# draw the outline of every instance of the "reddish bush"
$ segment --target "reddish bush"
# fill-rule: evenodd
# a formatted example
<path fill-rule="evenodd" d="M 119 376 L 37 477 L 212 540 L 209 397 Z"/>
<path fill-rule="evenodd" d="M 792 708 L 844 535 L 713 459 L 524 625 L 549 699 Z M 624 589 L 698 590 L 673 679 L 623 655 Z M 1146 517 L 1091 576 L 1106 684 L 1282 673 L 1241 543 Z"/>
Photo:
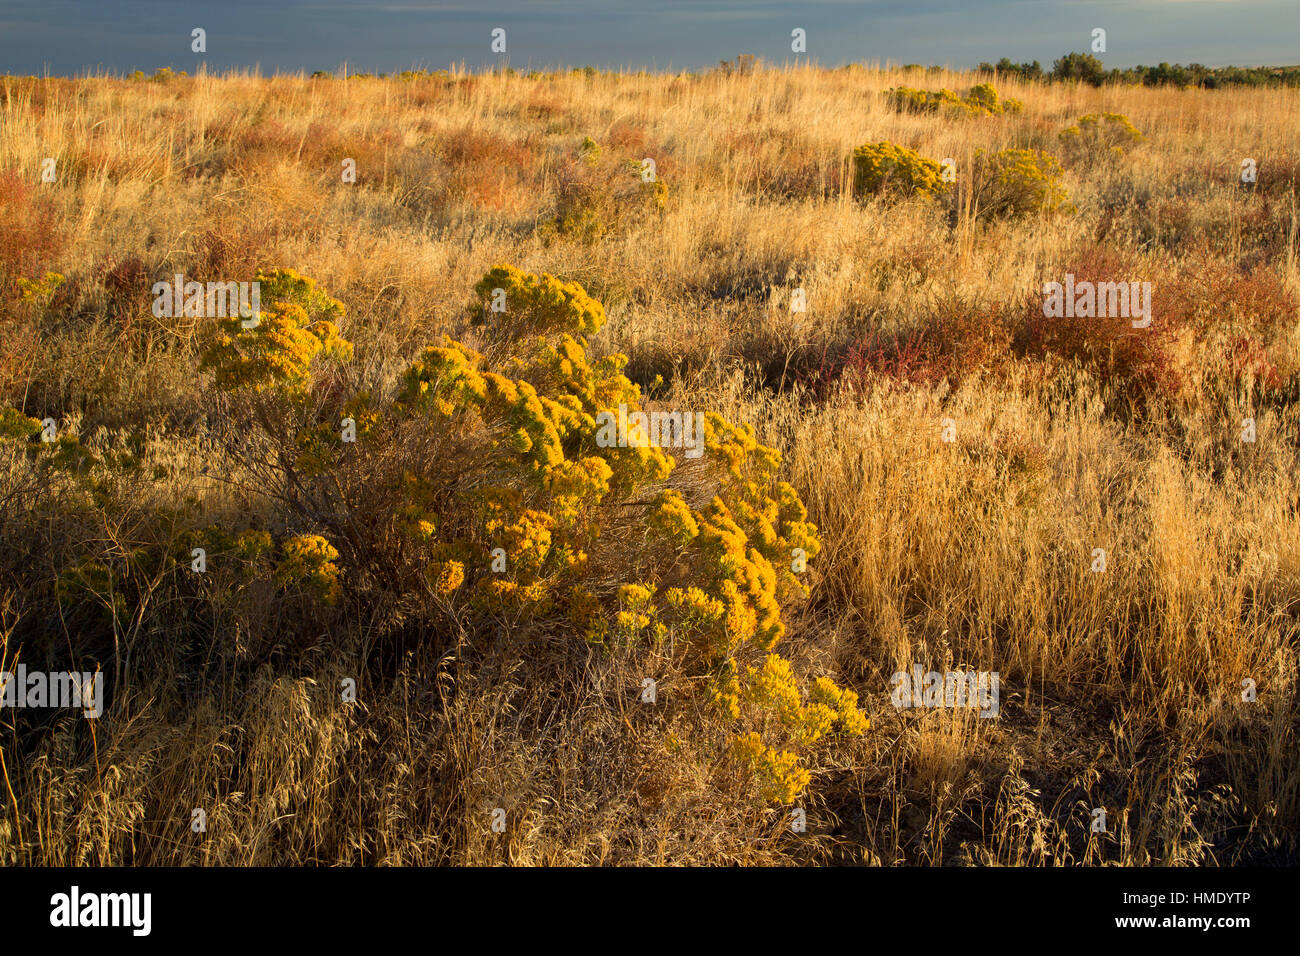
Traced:
<path fill-rule="evenodd" d="M 1249 383 L 1269 391 L 1285 385 L 1276 350 L 1284 346 L 1300 317 L 1300 300 L 1288 287 L 1275 269 L 1261 265 L 1246 274 L 1209 257 L 1192 263 L 1157 292 L 1156 311 L 1189 328 L 1203 342 L 1208 344 L 1207 358 L 1214 366 L 1206 371 L 1223 377 L 1236 388 Z"/>
<path fill-rule="evenodd" d="M 816 377 L 822 388 L 841 380 L 857 389 L 874 377 L 931 387 L 946 379 L 955 386 L 965 377 L 982 372 L 997 372 L 1010 357 L 1011 333 L 998 307 L 970 307 L 958 302 L 948 302 L 921 325 L 904 333 L 891 336 L 876 332 L 849 343 L 836 353 L 825 356 Z"/>
<path fill-rule="evenodd" d="M 439 145 L 439 154 L 449 168 L 447 176 L 447 189 L 440 199 L 444 203 L 465 199 L 477 207 L 500 209 L 507 206 L 513 190 L 519 183 L 527 181 L 540 167 L 532 144 L 526 141 L 509 141 L 466 125 L 448 136 Z"/>
<path fill-rule="evenodd" d="M 1021 354 L 1038 359 L 1049 354 L 1080 363 L 1131 400 L 1176 396 L 1182 389 L 1186 377 L 1173 349 L 1184 328 L 1184 320 L 1175 310 L 1165 310 L 1157 281 L 1107 248 L 1087 247 L 1075 259 L 1075 265 L 1061 269 L 1061 280 L 1067 274 L 1073 275 L 1076 289 L 1081 283 L 1152 282 L 1152 313 L 1149 326 L 1135 329 L 1130 316 L 1045 316 L 1045 292 L 1039 288 L 1026 299 L 1024 324 L 1017 336 L 1016 347 Z"/>
<path fill-rule="evenodd" d="M 930 387 L 943 379 L 943 372 L 929 349 L 923 331 L 913 331 L 904 336 L 890 337 L 876 332 L 850 343 L 836 355 L 825 358 L 819 375 L 825 383 L 843 381 L 855 389 L 878 377 Z"/>
<path fill-rule="evenodd" d="M 368 129 L 363 132 L 340 133 L 336 126 L 316 120 L 308 127 L 302 148 L 301 161 L 303 166 L 320 169 L 323 179 L 331 185 L 341 184 L 342 162 L 350 158 L 355 165 L 355 186 L 372 186 L 381 183 L 386 169 L 397 167 L 399 157 L 406 152 L 400 134 L 390 127 Z"/>
<path fill-rule="evenodd" d="M 1178 332 L 1176 324 L 1167 319 L 1153 318 L 1149 328 L 1133 328 L 1130 319 L 1123 317 L 1094 317 L 1050 318 L 1042 314 L 1042 298 L 1040 294 L 1030 297 L 1026 307 L 1026 322 L 1018 343 L 1024 355 L 1041 358 L 1050 353 L 1065 359 L 1077 361 L 1131 399 L 1177 396 L 1186 378 L 1172 351 L 1173 340 Z"/>
<path fill-rule="evenodd" d="M 138 256 L 128 256 L 106 270 L 103 279 L 104 288 L 112 298 L 131 298 L 141 296 L 151 286 L 149 270 Z"/>
<path fill-rule="evenodd" d="M 1275 270 L 1263 265 L 1245 274 L 1215 258 L 1207 257 L 1187 265 L 1174 281 L 1163 284 L 1156 292 L 1156 310 L 1177 318 L 1203 336 L 1215 334 L 1253 335 L 1270 344 L 1282 333 L 1290 329 L 1300 315 L 1300 303 Z"/>
<path fill-rule="evenodd" d="M 55 208 L 49 198 L 38 194 L 39 187 L 26 184 L 13 172 L 0 172 L 0 279 L 5 293 L 12 294 L 16 278 L 38 278 L 48 271 L 56 271 L 56 260 L 65 245 L 65 238 L 58 227 Z"/>
<path fill-rule="evenodd" d="M 292 235 L 293 225 L 283 222 L 260 224 L 243 223 L 232 220 L 218 219 L 213 226 L 196 235 L 191 266 L 184 271 L 187 278 L 199 281 L 225 281 L 253 275 L 262 264 L 276 260 L 278 243 L 283 236 Z"/>
<path fill-rule="evenodd" d="M 1196 175 L 1202 179 L 1212 181 L 1224 188 L 1254 193 L 1277 200 L 1285 198 L 1300 191 L 1300 157 L 1290 154 L 1271 154 L 1263 153 L 1250 156 L 1255 162 L 1255 183 L 1242 183 L 1242 168 L 1238 165 L 1215 162 L 1202 162 L 1197 164 Z"/>
<path fill-rule="evenodd" d="M 303 141 L 303 137 L 295 134 L 277 119 L 266 119 L 251 126 L 243 128 L 231 144 L 236 157 L 231 166 L 256 166 L 281 160 L 293 160 L 297 158 L 299 148 Z"/>
<path fill-rule="evenodd" d="M 614 149 L 620 151 L 640 152 L 644 154 L 649 142 L 649 137 L 645 128 L 625 120 L 620 120 L 611 126 L 605 138 L 610 146 Z"/>
<path fill-rule="evenodd" d="M 139 319 L 149 308 L 152 301 L 151 289 L 152 285 L 150 269 L 138 256 L 127 256 L 103 271 L 101 281 L 105 294 L 105 311 L 113 320 L 122 333 L 129 336 L 137 332 Z"/>
<path fill-rule="evenodd" d="M 1283 383 L 1278 369 L 1268 349 L 1254 336 L 1236 336 L 1229 345 L 1227 361 L 1228 371 L 1232 382 L 1239 385 L 1250 381 L 1264 390 L 1272 390 L 1281 387 Z"/>

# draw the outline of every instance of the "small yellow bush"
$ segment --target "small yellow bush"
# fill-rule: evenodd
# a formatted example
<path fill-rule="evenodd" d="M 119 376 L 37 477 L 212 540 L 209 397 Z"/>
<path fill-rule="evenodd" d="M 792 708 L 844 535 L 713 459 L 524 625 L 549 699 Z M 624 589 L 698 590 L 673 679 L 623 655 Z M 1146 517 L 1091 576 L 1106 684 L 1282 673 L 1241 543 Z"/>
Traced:
<path fill-rule="evenodd" d="M 1050 155 L 1037 150 L 1007 149 L 994 154 L 977 150 L 973 172 L 974 204 L 978 215 L 1012 218 L 1028 215 L 1048 215 L 1060 212 L 1071 213 L 1077 211 L 1069 202 L 1068 194 L 1061 182 L 1062 170 L 1058 161 Z"/>
<path fill-rule="evenodd" d="M 42 430 L 42 424 L 39 420 L 31 418 L 12 408 L 0 409 L 0 438 L 6 438 L 25 441 L 34 441 L 40 434 Z"/>
<path fill-rule="evenodd" d="M 1019 113 L 1023 110 L 1020 101 L 1013 99 L 1001 100 L 995 88 L 990 84 L 980 84 L 971 88 L 963 98 L 949 89 L 930 91 L 901 86 L 886 91 L 885 96 L 890 106 L 898 112 L 930 113 L 942 111 L 955 116 L 999 115 L 1005 113 Z"/>
<path fill-rule="evenodd" d="M 736 738 L 733 745 L 734 752 L 739 760 L 758 779 L 761 795 L 764 799 L 787 804 L 792 803 L 810 782 L 810 774 L 799 765 L 798 755 L 787 751 L 779 751 L 766 745 L 759 734 L 751 731 Z"/>
<path fill-rule="evenodd" d="M 949 184 L 942 181 L 940 164 L 923 157 L 913 151 L 890 142 L 860 145 L 853 153 L 853 191 L 855 196 L 885 193 L 931 197 L 940 196 L 948 190 Z"/>
<path fill-rule="evenodd" d="M 1122 114 L 1108 112 L 1103 114 L 1089 114 L 1079 117 L 1075 124 L 1062 131 L 1058 136 L 1062 143 L 1070 151 L 1092 157 L 1105 155 L 1122 156 L 1125 148 L 1141 142 L 1144 138 L 1141 132 Z"/>
<path fill-rule="evenodd" d="M 277 568 L 277 577 L 283 585 L 296 584 L 306 588 L 315 594 L 326 604 L 336 604 L 342 591 L 338 578 L 339 570 L 335 562 L 339 556 L 339 552 L 320 535 L 304 535 L 290 538 L 283 545 L 284 556 Z"/>
<path fill-rule="evenodd" d="M 57 290 L 66 283 L 66 277 L 56 272 L 47 272 L 40 280 L 30 280 L 19 277 L 17 281 L 21 301 L 25 303 L 40 306 L 48 305 Z"/>
<path fill-rule="evenodd" d="M 308 381 L 312 363 L 320 356 L 345 361 L 351 357 L 351 345 L 341 338 L 336 323 L 345 312 L 340 302 L 315 290 L 313 281 L 285 268 L 268 273 L 257 272 L 262 302 L 260 322 L 247 329 L 239 316 L 220 320 L 214 337 L 203 354 L 200 367 L 212 371 L 219 386 L 226 389 L 249 388 L 258 391 L 275 388 L 290 392 L 300 392 Z"/>
<path fill-rule="evenodd" d="M 542 223 L 538 235 L 548 244 L 559 237 L 592 246 L 609 233 L 663 211 L 669 200 L 669 187 L 658 175 L 647 181 L 642 174 L 642 158 L 617 158 L 608 155 L 588 136 L 578 148 L 578 163 L 566 168 L 557 197 L 554 217 Z"/>
<path fill-rule="evenodd" d="M 12 408 L 0 409 L 0 440 L 7 440 L 22 445 L 22 455 L 36 465 L 42 478 L 49 479 L 56 473 L 71 478 L 85 490 L 94 493 L 117 470 L 134 470 L 139 468 L 139 460 L 129 452 L 108 451 L 99 456 L 83 445 L 77 435 L 59 432 L 53 441 L 42 441 L 43 423 Z"/>

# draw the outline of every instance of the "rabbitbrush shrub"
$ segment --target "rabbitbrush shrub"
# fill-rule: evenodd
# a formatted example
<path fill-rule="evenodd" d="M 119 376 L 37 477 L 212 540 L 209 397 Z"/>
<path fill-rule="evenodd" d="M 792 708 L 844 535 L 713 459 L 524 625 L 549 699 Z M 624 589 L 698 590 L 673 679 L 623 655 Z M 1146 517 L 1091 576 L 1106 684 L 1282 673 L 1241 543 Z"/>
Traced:
<path fill-rule="evenodd" d="M 1061 182 L 1063 169 L 1055 158 L 1041 151 L 1024 149 L 1008 149 L 992 154 L 981 151 L 976 152 L 972 177 L 974 206 L 979 216 L 1014 218 L 1030 215 L 1048 215 L 1060 212 L 1071 213 L 1078 211 L 1070 204 L 1068 194 Z"/>
<path fill-rule="evenodd" d="M 1122 156 L 1125 148 L 1141 142 L 1144 138 L 1141 132 L 1122 114 L 1108 112 L 1101 114 L 1089 114 L 1079 117 L 1075 124 L 1065 129 L 1058 136 L 1064 147 L 1073 154 L 1091 158 L 1103 156 Z"/>
<path fill-rule="evenodd" d="M 888 90 L 885 94 L 888 104 L 898 112 L 931 113 L 942 111 L 957 116 L 999 115 L 1005 113 L 1021 113 L 1023 106 L 1020 101 L 1013 99 L 1001 100 L 992 84 L 980 84 L 971 88 L 964 97 L 960 97 L 951 90 L 945 89 L 930 91 L 901 86 Z"/>
<path fill-rule="evenodd" d="M 466 340 L 449 338 L 420 352 L 389 395 L 360 391 L 348 378 L 350 347 L 337 330 L 343 309 L 303 277 L 282 270 L 263 277 L 263 322 L 252 330 L 231 319 L 218 332 L 204 358 L 241 424 L 229 450 L 285 510 L 292 536 L 281 545 L 277 576 L 322 600 L 398 605 L 404 618 L 462 628 L 486 641 L 501 625 L 588 642 L 598 651 L 649 642 L 665 647 L 696 680 L 690 692 L 730 728 L 730 753 L 750 772 L 765 799 L 792 801 L 810 780 L 799 756 L 820 739 L 835 733 L 859 735 L 868 727 L 853 694 L 820 677 L 806 690 L 777 649 L 785 634 L 784 607 L 808 594 L 805 565 L 821 547 L 796 490 L 779 479 L 780 455 L 757 441 L 752 430 L 711 413 L 701 416 L 703 454 L 680 482 L 675 457 L 632 430 L 624 447 L 598 444 L 601 413 L 639 412 L 640 391 L 622 372 L 625 356 L 591 357 L 588 340 L 605 322 L 604 308 L 579 285 L 501 265 L 490 270 L 475 287 Z"/>
<path fill-rule="evenodd" d="M 660 214 L 667 207 L 669 188 L 658 175 L 649 178 L 643 175 L 642 159 L 626 158 L 621 160 L 607 152 L 589 136 L 576 149 L 576 161 L 566 163 L 560 171 L 554 218 L 543 222 L 538 234 L 548 243 L 559 237 L 587 245 L 594 245 L 609 233 L 624 229 L 647 217 Z"/>
<path fill-rule="evenodd" d="M 918 195 L 936 198 L 946 192 L 950 185 L 942 181 L 942 171 L 939 164 L 908 149 L 889 142 L 860 145 L 853 153 L 853 194 L 860 197 L 872 194 Z"/>

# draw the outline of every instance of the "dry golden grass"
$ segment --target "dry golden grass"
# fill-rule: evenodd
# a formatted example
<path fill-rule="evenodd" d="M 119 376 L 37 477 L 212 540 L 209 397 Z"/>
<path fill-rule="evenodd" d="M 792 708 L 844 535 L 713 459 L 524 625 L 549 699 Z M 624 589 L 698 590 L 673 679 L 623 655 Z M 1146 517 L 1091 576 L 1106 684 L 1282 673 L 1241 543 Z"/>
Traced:
<path fill-rule="evenodd" d="M 1024 113 L 967 119 L 893 112 L 880 93 L 895 85 L 964 91 L 981 78 L 940 71 L 795 69 L 700 75 L 443 75 L 409 81 L 228 75 L 163 80 L 0 80 L 0 273 L 0 400 L 101 447 L 142 435 L 145 461 L 168 472 L 98 508 L 41 500 L 11 461 L 0 474 L 0 663 L 108 660 L 111 706 L 101 719 L 0 713 L 0 862 L 30 864 L 1228 864 L 1296 859 L 1300 826 L 1300 713 L 1295 696 L 1300 629 L 1300 333 L 1296 177 L 1300 163 L 1300 92 L 1281 90 L 1212 91 L 998 83 Z M 178 588 L 159 577 L 140 606 L 106 630 L 86 608 L 50 604 L 46 583 L 87 546 L 123 555 L 157 530 L 143 515 L 184 505 L 217 521 L 270 513 L 271 503 L 230 479 L 219 401 L 195 362 L 203 320 L 154 318 L 147 287 L 160 278 L 249 279 L 257 267 L 292 266 L 344 302 L 362 384 L 386 390 L 418 351 L 457 325 L 472 285 L 497 262 L 580 280 L 611 317 L 594 347 L 630 355 L 629 373 L 666 406 L 722 412 L 783 451 L 789 476 L 823 535 L 812 600 L 795 614 L 786 653 L 807 673 L 828 673 L 858 692 L 873 727 L 863 739 L 818 753 L 807 794 L 808 833 L 790 833 L 788 809 L 764 805 L 718 752 L 724 732 L 673 692 L 688 676 L 652 647 L 594 650 L 558 634 L 439 632 L 389 606 L 329 626 L 291 619 L 269 594 L 240 615 L 262 623 L 247 633 L 197 630 Z M 997 312 L 1019 333 L 1043 282 L 1086 270 L 1157 284 L 1157 315 L 1177 318 L 1162 354 L 1179 375 L 1146 392 L 1096 366 L 1009 345 L 980 368 L 943 364 L 961 343 L 940 339 L 924 382 L 870 367 L 836 382 L 817 377 L 852 343 L 922 331 L 937 314 Z M 963 176 L 979 149 L 1040 148 L 1062 157 L 1076 215 L 997 221 L 975 215 Z M 923 201 L 856 200 L 849 193 L 853 148 L 886 139 L 958 165 L 954 212 Z M 917 663 L 1000 672 L 1001 717 L 891 707 L 888 676 Z M 1067 157 L 1056 135 L 1085 113 L 1122 112 L 1146 137 L 1121 157 Z M 1280 387 L 1221 373 L 1234 335 L 1264 343 Z M 20 301 L 12 282 L 53 270 L 69 279 L 45 309 Z M 644 200 L 624 163 L 652 156 L 668 193 L 661 207 Z M 1261 168 L 1254 192 L 1235 185 L 1243 157 Z M 637 702 L 645 674 L 660 682 L 656 708 Z M 342 677 L 358 677 L 360 704 L 339 703 Z M 311 636 L 301 652 L 275 649 L 286 632 Z M 1108 834 L 1089 833 L 1091 808 L 1107 807 Z M 44 158 L 56 159 L 57 184 L 39 183 Z M 809 312 L 789 311 L 794 287 L 806 290 Z M 357 184 L 340 182 L 343 159 L 357 160 Z M 1256 443 L 1239 441 L 1243 417 L 1256 419 Z M 206 809 L 207 833 L 191 832 L 191 809 Z M 507 810 L 506 833 L 489 828 L 494 807 Z M 584 136 L 602 149 L 595 165 L 582 158 Z M 1093 548 L 1106 550 L 1107 571 L 1091 572 Z M 940 420 L 953 419 L 956 441 L 940 441 Z"/>

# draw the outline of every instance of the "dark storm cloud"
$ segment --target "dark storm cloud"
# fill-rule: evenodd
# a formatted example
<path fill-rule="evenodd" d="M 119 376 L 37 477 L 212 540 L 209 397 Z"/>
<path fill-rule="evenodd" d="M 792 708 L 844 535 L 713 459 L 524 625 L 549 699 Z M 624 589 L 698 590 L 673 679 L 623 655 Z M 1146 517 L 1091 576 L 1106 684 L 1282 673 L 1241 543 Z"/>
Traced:
<path fill-rule="evenodd" d="M 797 26 L 807 30 L 809 56 L 826 65 L 870 61 L 917 62 L 968 66 L 1006 56 L 1045 63 L 1070 50 L 1088 51 L 1093 27 L 1107 29 L 1107 66 L 1175 62 L 1291 65 L 1300 61 L 1300 4 L 1295 0 L 824 0 L 808 3 L 743 0 L 534 0 L 497 3 L 329 0 L 178 2 L 171 0 L 7 0 L 0 9 L 0 72 L 66 74 L 88 70 L 193 69 L 202 61 L 211 69 L 259 67 L 263 72 L 334 69 L 346 60 L 353 69 L 390 72 L 413 67 L 439 68 L 461 62 L 474 69 L 500 61 L 489 49 L 489 33 L 496 25 L 508 29 L 509 63 L 519 68 L 579 66 L 698 69 L 745 52 L 778 62 L 790 59 L 790 31 Z M 207 56 L 190 52 L 190 30 L 198 26 L 207 30 Z"/>

